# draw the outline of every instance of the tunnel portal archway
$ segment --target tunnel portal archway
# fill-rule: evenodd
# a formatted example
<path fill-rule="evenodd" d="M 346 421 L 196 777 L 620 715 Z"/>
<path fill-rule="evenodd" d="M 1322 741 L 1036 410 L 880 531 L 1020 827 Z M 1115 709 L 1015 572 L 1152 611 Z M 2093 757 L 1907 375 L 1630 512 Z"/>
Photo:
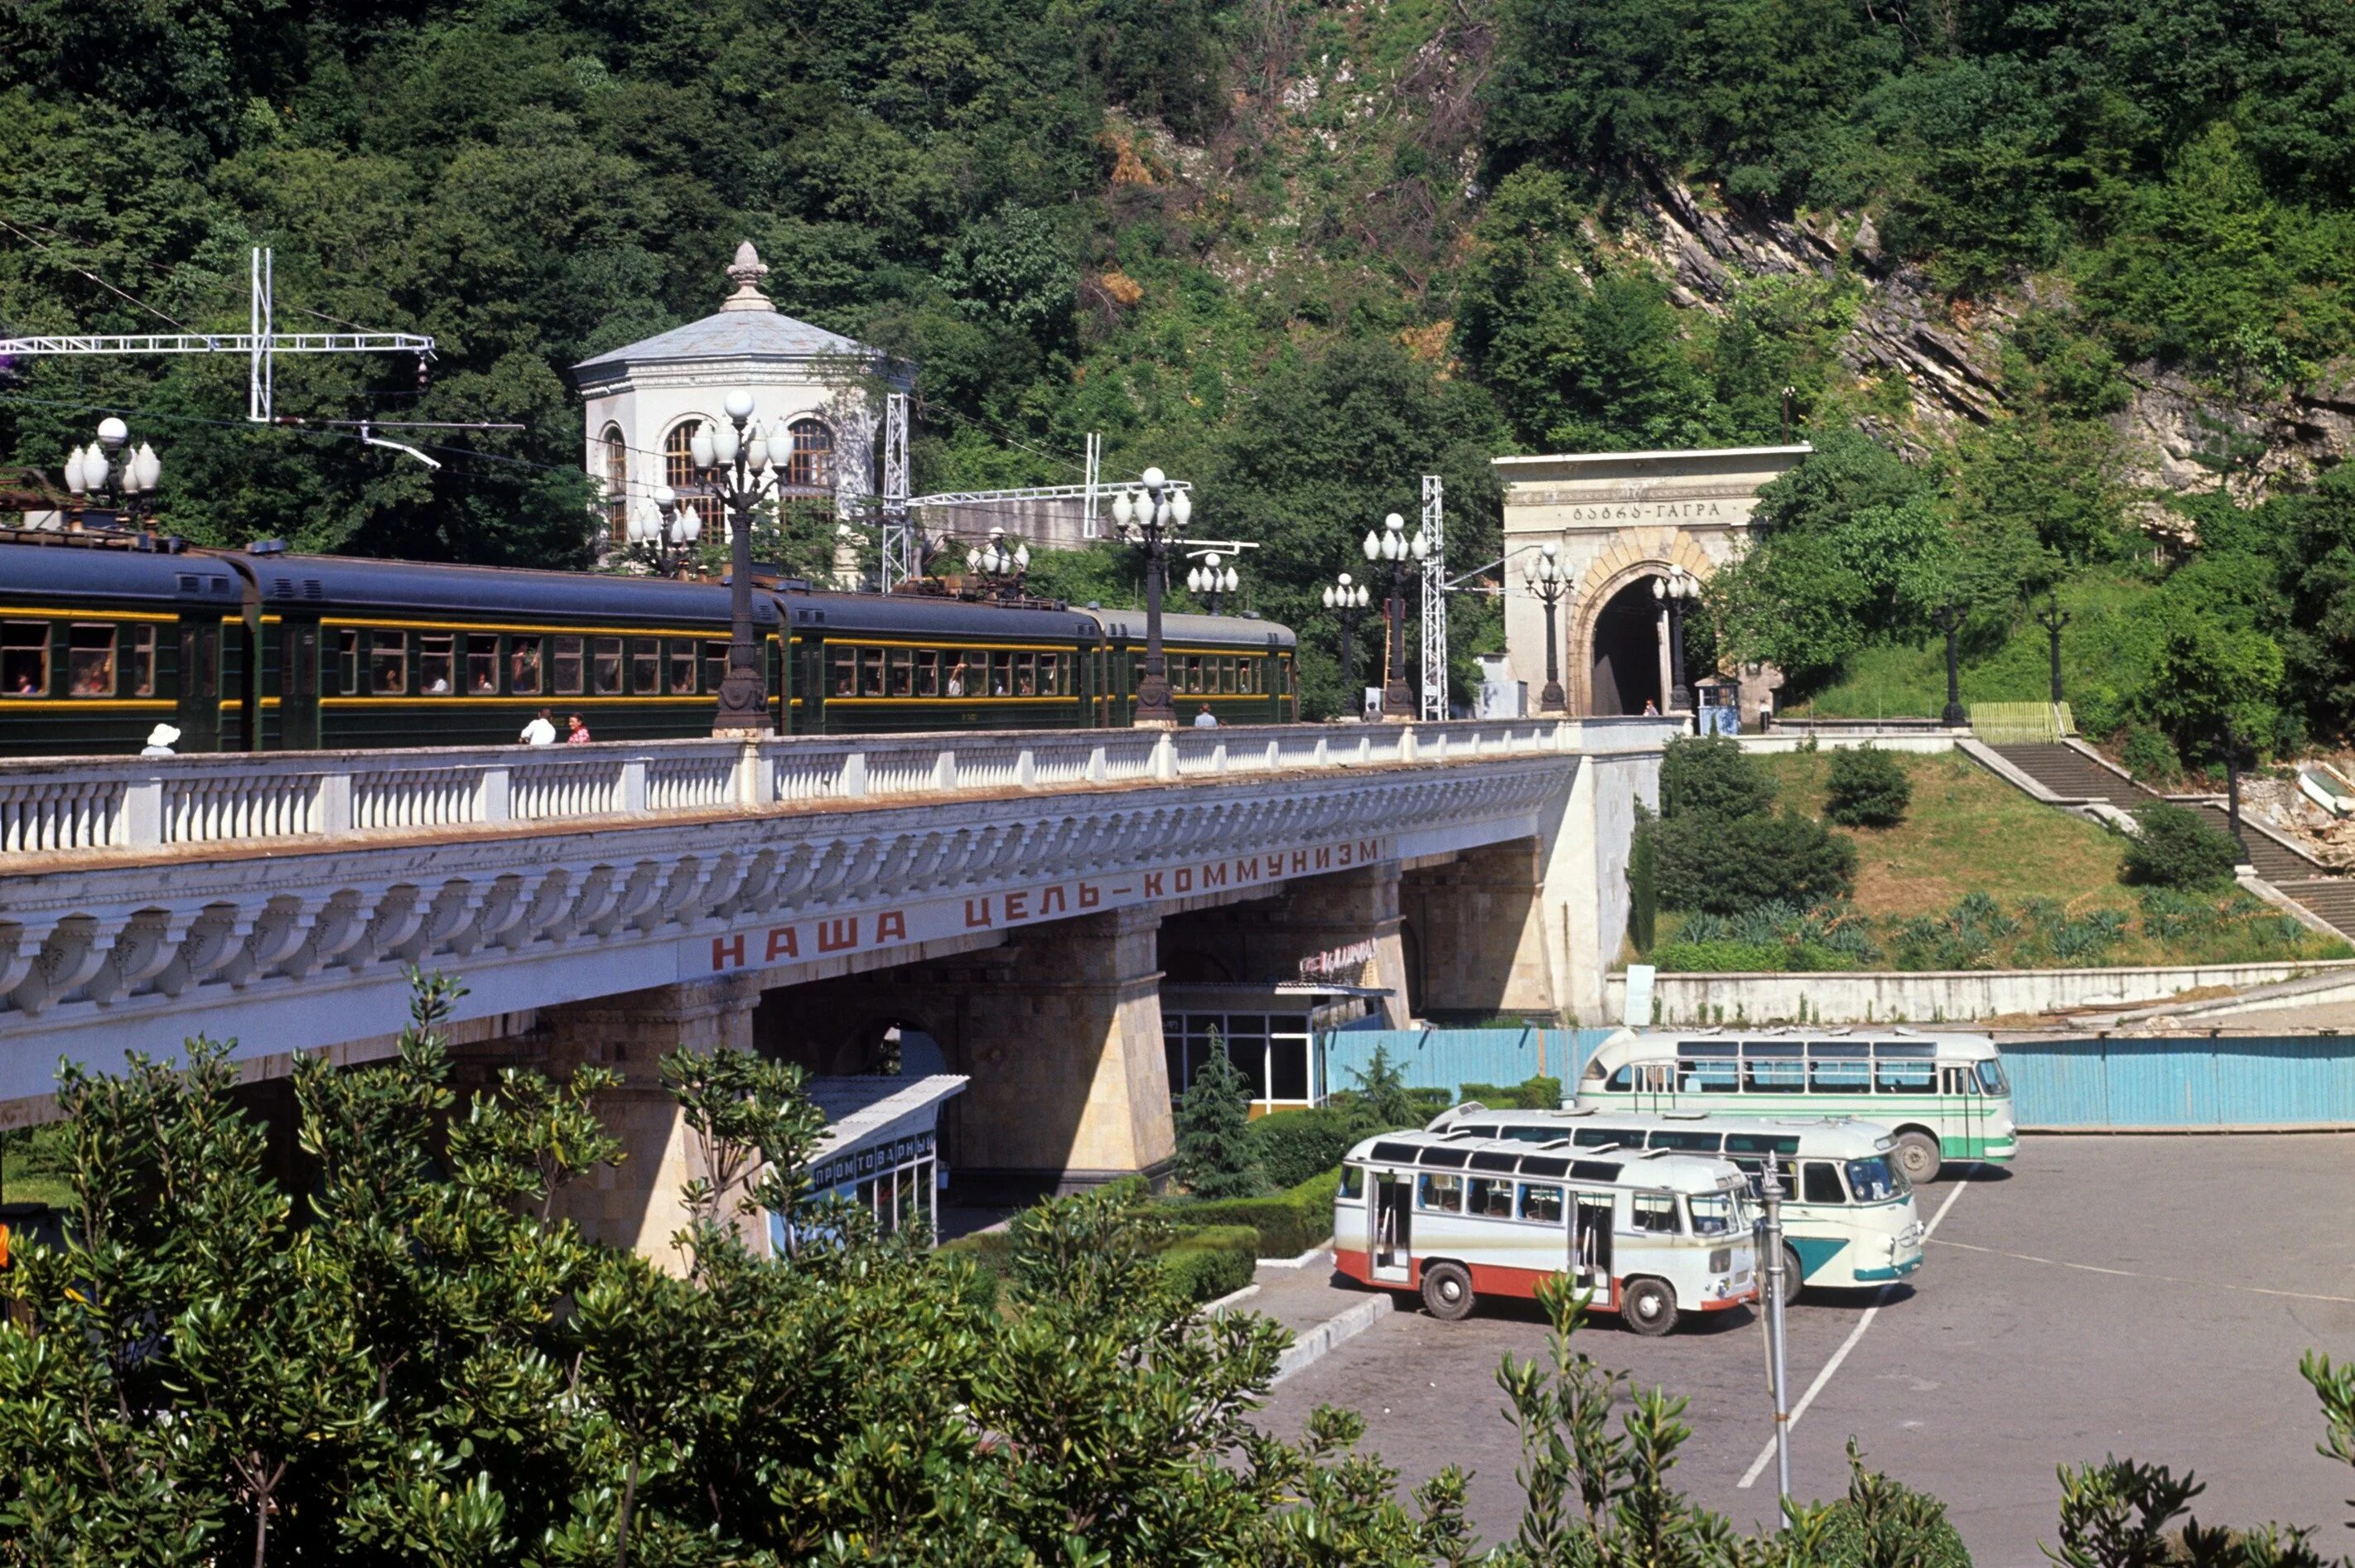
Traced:
<path fill-rule="evenodd" d="M 1652 592 L 1653 577 L 1637 577 L 1608 599 L 1593 621 L 1589 650 L 1591 712 L 1599 716 L 1641 714 L 1647 700 L 1665 712 L 1665 695 L 1660 685 L 1658 610 Z"/>

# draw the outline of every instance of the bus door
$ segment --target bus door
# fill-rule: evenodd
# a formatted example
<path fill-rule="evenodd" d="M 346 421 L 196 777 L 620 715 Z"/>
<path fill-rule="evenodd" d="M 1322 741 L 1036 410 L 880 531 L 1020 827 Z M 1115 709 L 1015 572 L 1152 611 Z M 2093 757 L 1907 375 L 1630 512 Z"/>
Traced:
<path fill-rule="evenodd" d="M 1941 1118 L 1946 1125 L 1938 1128 L 1944 1145 L 1948 1125 L 1957 1125 L 1964 1142 L 1961 1147 L 1975 1153 L 1984 1147 L 1985 1102 L 1980 1095 L 1974 1069 L 1969 1063 L 1941 1063 L 1938 1072 Z"/>
<path fill-rule="evenodd" d="M 1675 1087 L 1676 1063 L 1672 1061 L 1635 1062 L 1633 1073 L 1636 1109 L 1646 1112 L 1662 1112 L 1676 1104 Z"/>
<path fill-rule="evenodd" d="M 1610 1191 L 1592 1191 L 1572 1188 L 1568 1208 L 1570 1271 L 1576 1289 L 1590 1293 L 1596 1303 L 1608 1304 L 1612 1299 L 1613 1238 L 1614 1230 L 1615 1195 Z"/>
<path fill-rule="evenodd" d="M 1375 1232 L 1371 1241 L 1371 1278 L 1376 1282 L 1406 1283 L 1410 1277 L 1412 1195 L 1414 1179 L 1412 1174 L 1374 1173 L 1374 1202 L 1368 1208 Z"/>

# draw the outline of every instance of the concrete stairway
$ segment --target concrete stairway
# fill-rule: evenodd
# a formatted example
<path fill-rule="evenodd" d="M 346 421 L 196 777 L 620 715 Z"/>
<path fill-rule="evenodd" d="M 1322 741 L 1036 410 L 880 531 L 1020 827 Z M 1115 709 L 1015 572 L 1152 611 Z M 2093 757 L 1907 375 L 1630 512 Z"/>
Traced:
<path fill-rule="evenodd" d="M 2355 935 L 2355 878 L 2341 877 L 2300 849 L 2267 833 L 2244 816 L 2243 837 L 2257 876 L 2341 933 Z M 2064 801 L 2099 801 L 2127 811 L 2168 798 L 2132 781 L 2076 747 L 2062 743 L 2030 743 L 1990 747 L 2002 759 Z M 2177 802 L 2193 807 L 2219 832 L 2229 832 L 2229 813 L 2222 803 L 2203 799 Z"/>

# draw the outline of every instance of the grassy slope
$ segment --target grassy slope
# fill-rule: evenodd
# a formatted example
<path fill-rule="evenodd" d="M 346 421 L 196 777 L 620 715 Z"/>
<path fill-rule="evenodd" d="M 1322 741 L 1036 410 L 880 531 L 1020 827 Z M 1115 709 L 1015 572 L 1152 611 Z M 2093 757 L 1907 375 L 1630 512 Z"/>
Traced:
<path fill-rule="evenodd" d="M 2104 955 L 2104 966 L 2346 957 L 2346 944 L 2308 935 L 2294 944 L 2272 941 L 2254 950 L 2246 934 L 2163 941 L 2143 934 L 2136 891 L 2118 883 L 2121 840 L 2091 823 L 2034 802 L 1958 753 L 1899 756 L 1914 785 L 1912 805 L 1903 823 L 1888 829 L 1834 829 L 1855 838 L 1859 851 L 1855 904 L 1880 923 L 1945 912 L 1967 892 L 1986 891 L 2009 910 L 2030 898 L 2058 899 L 2074 918 L 2105 907 L 2128 916 L 2128 934 Z M 1782 802 L 1820 818 L 1831 752 L 1761 758 L 1779 784 Z M 1662 942 L 1672 941 L 1681 917 L 1663 916 Z"/>

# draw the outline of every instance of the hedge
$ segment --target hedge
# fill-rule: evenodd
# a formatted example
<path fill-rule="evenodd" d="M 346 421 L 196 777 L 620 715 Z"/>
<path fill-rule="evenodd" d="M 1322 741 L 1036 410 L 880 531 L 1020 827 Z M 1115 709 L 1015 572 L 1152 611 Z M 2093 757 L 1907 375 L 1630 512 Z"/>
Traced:
<path fill-rule="evenodd" d="M 1550 1076 L 1534 1076 L 1518 1084 L 1509 1085 L 1465 1083 L 1459 1085 L 1459 1103 L 1476 1102 L 1491 1109 L 1559 1109 L 1564 1103 L 1562 1080 Z"/>
<path fill-rule="evenodd" d="M 1259 1233 L 1246 1223 L 1202 1223 L 1189 1211 L 1172 1230 L 1160 1255 L 1164 1273 L 1183 1298 L 1194 1304 L 1215 1299 L 1251 1283 L 1259 1253 Z M 940 1253 L 968 1258 L 981 1274 L 1002 1282 L 1009 1273 L 1013 1244 L 1010 1230 L 972 1233 L 941 1244 Z"/>
<path fill-rule="evenodd" d="M 1184 1226 L 1250 1226 L 1257 1234 L 1258 1257 L 1291 1258 L 1323 1243 L 1332 1236 L 1333 1202 L 1338 1183 L 1338 1169 L 1327 1169 L 1280 1193 L 1257 1198 L 1208 1201 L 1179 1200 L 1167 1206 L 1170 1219 Z"/>
<path fill-rule="evenodd" d="M 1281 1191 L 1337 1167 L 1350 1147 L 1375 1129 L 1357 1109 L 1334 1105 L 1275 1112 L 1252 1121 L 1249 1133 L 1257 1152 L 1257 1161 L 1269 1184 Z"/>

